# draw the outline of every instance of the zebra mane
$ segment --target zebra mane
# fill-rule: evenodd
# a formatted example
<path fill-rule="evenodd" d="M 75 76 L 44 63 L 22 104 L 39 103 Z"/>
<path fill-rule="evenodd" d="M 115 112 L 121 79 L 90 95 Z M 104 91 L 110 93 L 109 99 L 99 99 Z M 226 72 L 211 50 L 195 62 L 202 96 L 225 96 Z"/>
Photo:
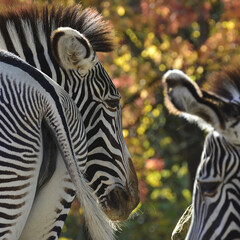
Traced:
<path fill-rule="evenodd" d="M 206 81 L 203 86 L 203 89 L 221 98 L 234 103 L 240 105 L 240 68 L 238 67 L 227 67 L 222 70 L 222 71 L 211 74 L 209 78 Z"/>
<path fill-rule="evenodd" d="M 0 14 L 0 29 L 5 36 L 7 25 L 8 23 L 14 24 L 20 37 L 24 38 L 24 34 L 21 30 L 22 21 L 26 21 L 32 27 L 33 35 L 37 34 L 37 25 L 42 22 L 43 26 L 43 30 L 49 42 L 50 40 L 50 36 L 53 30 L 59 27 L 70 27 L 77 30 L 86 37 L 93 47 L 94 51 L 99 52 L 109 52 L 113 50 L 115 44 L 113 39 L 112 28 L 108 21 L 104 21 L 102 15 L 98 13 L 95 9 L 89 8 L 83 9 L 81 5 L 70 6 L 66 7 L 53 5 L 51 6 L 47 5 L 41 6 L 34 4 L 27 7 L 22 7 L 15 9 L 8 10 Z"/>

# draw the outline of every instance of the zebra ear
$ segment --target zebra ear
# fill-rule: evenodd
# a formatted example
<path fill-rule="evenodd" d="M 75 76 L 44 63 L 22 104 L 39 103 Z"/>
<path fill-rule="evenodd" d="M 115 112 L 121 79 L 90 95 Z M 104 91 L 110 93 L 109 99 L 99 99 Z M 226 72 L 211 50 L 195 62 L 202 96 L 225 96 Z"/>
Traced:
<path fill-rule="evenodd" d="M 182 116 L 192 123 L 192 121 L 196 122 L 203 128 L 210 129 L 208 128 L 224 129 L 225 127 L 224 119 L 219 106 L 223 103 L 221 99 L 204 91 L 201 90 L 196 83 L 191 80 L 186 74 L 179 70 L 169 70 L 163 77 L 163 81 L 165 100 L 165 104 L 169 111 L 174 114 Z"/>
<path fill-rule="evenodd" d="M 97 60 L 98 62 L 96 53 L 87 39 L 81 34 L 78 31 L 68 27 L 60 27 L 53 32 L 51 36 L 51 42 L 52 52 L 56 60 L 63 68 L 71 70 L 79 70 L 82 75 L 84 75 L 96 64 Z"/>

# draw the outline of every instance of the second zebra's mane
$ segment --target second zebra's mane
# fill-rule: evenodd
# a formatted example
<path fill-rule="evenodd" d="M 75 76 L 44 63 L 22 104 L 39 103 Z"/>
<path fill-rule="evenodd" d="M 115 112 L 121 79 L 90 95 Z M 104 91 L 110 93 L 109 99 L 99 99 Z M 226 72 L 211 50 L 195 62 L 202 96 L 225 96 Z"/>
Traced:
<path fill-rule="evenodd" d="M 211 74 L 204 85 L 204 90 L 205 90 L 214 94 L 228 101 L 233 102 L 240 105 L 240 67 L 227 67 L 229 68 L 224 68 L 222 71 Z"/>
<path fill-rule="evenodd" d="M 50 41 L 50 36 L 53 30 L 59 27 L 70 27 L 77 30 L 86 37 L 96 52 L 108 52 L 113 50 L 114 44 L 111 25 L 106 21 L 103 20 L 102 15 L 95 10 L 90 8 L 82 9 L 82 6 L 80 5 L 66 7 L 60 6 L 50 6 L 46 5 L 42 7 L 38 7 L 36 4 L 31 6 L 22 8 L 8 10 L 0 14 L 0 31 L 5 40 L 6 44 L 11 44 L 11 40 L 12 36 L 9 36 L 9 32 L 6 30 L 10 26 L 15 28 L 20 38 L 21 42 L 26 38 L 26 33 L 24 33 L 23 22 L 27 25 L 31 27 L 31 29 L 35 42 L 39 41 L 37 39 L 40 34 L 45 34 L 47 41 Z M 39 28 L 39 24 L 41 24 L 41 28 Z M 44 33 L 40 32 L 42 29 Z"/>

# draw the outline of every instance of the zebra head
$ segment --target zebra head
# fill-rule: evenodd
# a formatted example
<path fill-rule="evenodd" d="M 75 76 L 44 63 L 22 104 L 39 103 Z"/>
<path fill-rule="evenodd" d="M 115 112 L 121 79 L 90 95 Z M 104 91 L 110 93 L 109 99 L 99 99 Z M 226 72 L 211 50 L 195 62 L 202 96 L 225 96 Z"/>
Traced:
<path fill-rule="evenodd" d="M 195 179 L 193 195 L 193 212 L 191 224 L 186 239 L 197 240 L 206 239 L 210 240 L 221 239 L 238 239 L 240 235 L 240 207 L 239 203 L 240 195 L 240 150 L 239 127 L 240 120 L 239 116 L 240 112 L 239 102 L 240 96 L 240 77 L 240 70 L 225 70 L 219 73 L 212 75 L 206 82 L 206 90 L 200 89 L 197 84 L 190 80 L 185 74 L 178 70 L 173 70 L 164 75 L 163 80 L 165 91 L 165 103 L 170 112 L 185 117 L 188 121 L 195 122 L 202 128 L 207 129 L 209 132 L 206 138 L 200 162 Z"/>
<path fill-rule="evenodd" d="M 87 135 L 88 149 L 88 159 L 84 171 L 90 185 L 94 190 L 105 212 L 111 220 L 125 220 L 136 206 L 139 202 L 138 191 L 138 182 L 134 167 L 123 137 L 122 131 L 120 99 L 120 95 L 103 67 L 98 60 L 96 53 L 87 38 L 76 30 L 69 27 L 60 27 L 53 32 L 51 37 L 52 49 L 53 54 L 56 60 L 69 75 L 73 82 L 81 88 L 79 92 L 68 92 L 74 98 L 81 113 L 86 131 Z"/>

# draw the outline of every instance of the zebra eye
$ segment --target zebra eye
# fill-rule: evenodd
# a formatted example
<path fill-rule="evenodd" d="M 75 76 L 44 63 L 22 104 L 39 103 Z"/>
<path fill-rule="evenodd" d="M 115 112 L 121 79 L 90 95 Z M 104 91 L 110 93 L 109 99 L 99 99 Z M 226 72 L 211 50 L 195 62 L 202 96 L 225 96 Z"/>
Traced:
<path fill-rule="evenodd" d="M 221 182 L 218 181 L 214 182 L 202 182 L 198 181 L 198 185 L 200 189 L 202 195 L 205 196 L 210 197 L 214 197 L 217 192 L 218 187 Z"/>
<path fill-rule="evenodd" d="M 120 99 L 109 99 L 105 100 L 105 102 L 109 108 L 114 109 L 118 108 L 116 109 L 118 109 L 120 104 Z"/>

